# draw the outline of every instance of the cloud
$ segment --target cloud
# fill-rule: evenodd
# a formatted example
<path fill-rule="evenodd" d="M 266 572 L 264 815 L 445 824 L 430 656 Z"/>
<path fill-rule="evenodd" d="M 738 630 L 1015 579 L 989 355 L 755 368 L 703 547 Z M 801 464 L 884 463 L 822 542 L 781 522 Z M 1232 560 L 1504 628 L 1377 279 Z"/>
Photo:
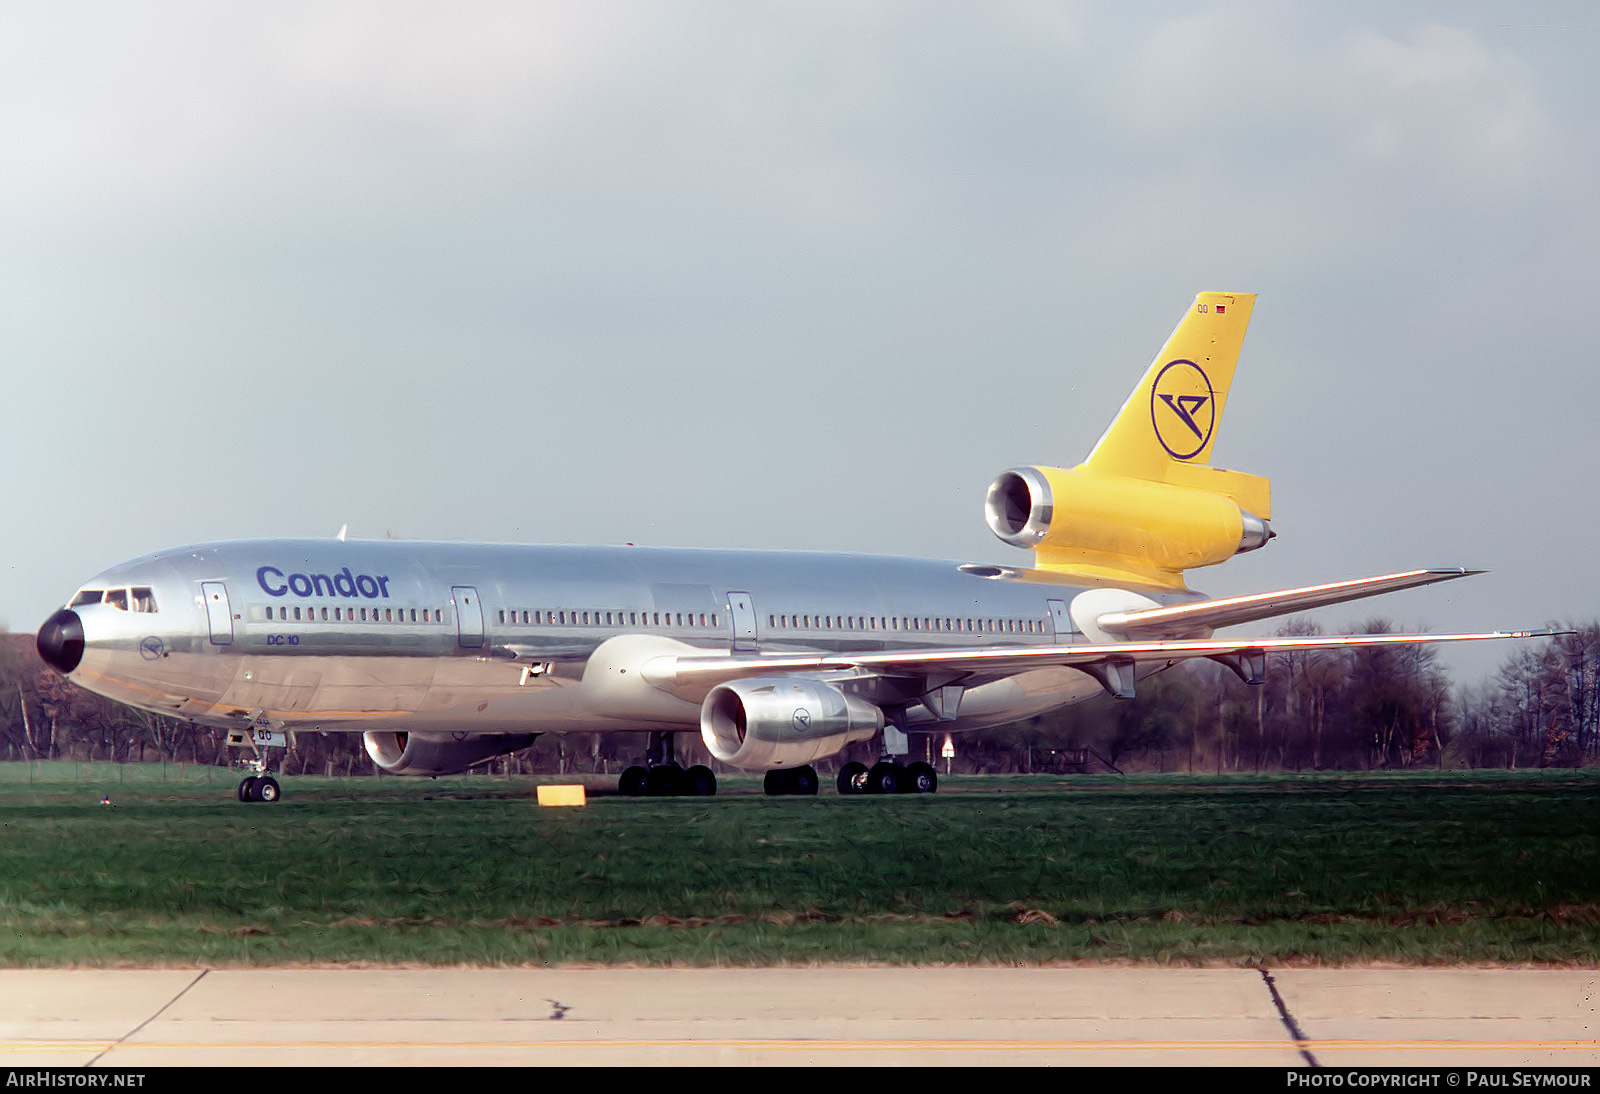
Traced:
<path fill-rule="evenodd" d="M 114 4 L 54 9 L 17 18 L 1 54 L 0 152 L 9 166 L 6 187 L 40 214 L 70 210 L 81 215 L 88 201 L 105 214 L 248 179 L 267 186 L 279 171 L 289 176 L 332 166 L 361 175 L 363 162 L 380 171 L 393 158 L 495 157 L 537 135 L 581 124 L 584 99 L 608 84 L 628 80 L 647 64 L 650 13 L 600 5 L 531 4 L 484 0 L 445 6 L 418 3 Z"/>
<path fill-rule="evenodd" d="M 1157 21 L 1133 45 L 1120 78 L 1110 84 L 1120 101 L 1119 117 L 1141 138 L 1159 137 L 1188 150 L 1192 146 L 1227 148 L 1239 141 L 1259 141 L 1263 132 L 1301 114 L 1318 97 L 1319 73 L 1327 64 L 1316 45 L 1297 38 L 1295 24 L 1282 25 L 1274 9 L 1223 3 L 1197 14 Z"/>
<path fill-rule="evenodd" d="M 1357 33 L 1342 50 L 1340 104 L 1353 148 L 1369 161 L 1404 162 L 1426 167 L 1432 175 L 1464 171 L 1480 179 L 1515 182 L 1529 176 L 1549 130 L 1524 65 L 1514 57 L 1493 54 L 1475 35 L 1465 29 L 1428 24 L 1402 39 L 1367 30 Z"/>

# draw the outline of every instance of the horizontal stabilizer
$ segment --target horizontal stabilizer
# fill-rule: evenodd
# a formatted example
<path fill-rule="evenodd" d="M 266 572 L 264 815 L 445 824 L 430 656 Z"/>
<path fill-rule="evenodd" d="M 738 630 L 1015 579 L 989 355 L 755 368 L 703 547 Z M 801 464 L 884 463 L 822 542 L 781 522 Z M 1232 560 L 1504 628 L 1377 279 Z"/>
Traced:
<path fill-rule="evenodd" d="M 1358 599 L 1472 575 L 1484 572 L 1464 569 L 1425 569 L 1369 578 L 1170 606 L 1132 611 L 1106 613 L 1098 617 L 1097 624 L 1104 632 L 1128 639 L 1168 638 L 1201 635 L 1216 629 L 1267 618 L 1301 612 Z"/>

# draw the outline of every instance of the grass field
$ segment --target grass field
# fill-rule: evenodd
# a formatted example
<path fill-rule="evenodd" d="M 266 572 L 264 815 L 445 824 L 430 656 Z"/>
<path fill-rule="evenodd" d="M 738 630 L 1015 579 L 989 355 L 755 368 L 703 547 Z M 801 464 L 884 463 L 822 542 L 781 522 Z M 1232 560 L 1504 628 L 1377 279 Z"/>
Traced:
<path fill-rule="evenodd" d="M 1081 961 L 1174 964 L 1600 964 L 1600 772 L 1253 777 L 953 777 L 936 796 L 764 798 L 755 779 L 728 778 L 716 799 L 630 799 L 610 795 L 611 780 L 594 780 L 588 807 L 539 809 L 532 779 L 287 779 L 279 805 L 241 805 L 233 797 L 236 776 L 217 770 L 0 764 L 0 965 L 260 965 L 294 963 L 759 965 L 828 963 L 1019 964 Z"/>

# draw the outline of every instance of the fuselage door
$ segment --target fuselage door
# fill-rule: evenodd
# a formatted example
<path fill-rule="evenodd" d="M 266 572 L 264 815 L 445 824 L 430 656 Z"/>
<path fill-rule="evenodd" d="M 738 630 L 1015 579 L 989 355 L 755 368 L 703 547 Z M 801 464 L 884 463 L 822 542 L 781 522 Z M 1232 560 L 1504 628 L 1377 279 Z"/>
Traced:
<path fill-rule="evenodd" d="M 227 646 L 233 644 L 232 614 L 224 582 L 201 582 L 202 594 L 205 602 L 210 634 L 210 642 L 214 645 Z"/>
<path fill-rule="evenodd" d="M 1069 644 L 1074 641 L 1077 636 L 1074 625 L 1065 601 L 1051 599 L 1047 601 L 1048 611 L 1054 630 L 1056 644 Z"/>
<path fill-rule="evenodd" d="M 752 596 L 748 592 L 730 591 L 728 595 L 733 624 L 732 652 L 756 652 L 758 647 L 757 621 Z"/>
<path fill-rule="evenodd" d="M 456 612 L 459 645 L 464 648 L 481 648 L 484 644 L 484 621 L 480 602 L 475 587 L 456 586 L 451 589 Z"/>

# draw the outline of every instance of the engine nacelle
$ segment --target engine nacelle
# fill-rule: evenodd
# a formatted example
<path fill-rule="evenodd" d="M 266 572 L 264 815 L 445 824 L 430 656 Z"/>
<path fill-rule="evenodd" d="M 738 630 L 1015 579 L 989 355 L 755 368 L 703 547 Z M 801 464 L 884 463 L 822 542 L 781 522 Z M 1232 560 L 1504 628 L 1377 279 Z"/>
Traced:
<path fill-rule="evenodd" d="M 1071 469 L 1028 467 L 1005 471 L 989 486 L 984 512 L 991 531 L 1010 545 L 1035 549 L 1040 568 L 1072 568 L 1113 577 L 1137 577 L 1160 584 L 1181 584 L 1181 570 L 1221 562 L 1234 555 L 1262 547 L 1273 535 L 1267 521 L 1242 507 L 1234 497 L 1260 492 L 1265 503 L 1265 480 L 1219 469 L 1184 467 L 1172 473 L 1195 481 L 1195 485 L 1155 481 L 1105 473 L 1081 466 Z"/>
<path fill-rule="evenodd" d="M 413 733 L 393 732 L 368 732 L 363 735 L 365 749 L 372 761 L 387 774 L 412 776 L 434 776 L 458 773 L 478 764 L 532 744 L 538 734 L 495 734 L 471 735 L 459 740 L 452 738 L 426 738 Z"/>
<path fill-rule="evenodd" d="M 828 683 L 800 677 L 766 677 L 732 681 L 713 688 L 704 701 L 701 713 L 702 736 L 708 749 L 717 760 L 738 767 L 755 770 L 796 767 L 839 752 L 849 744 L 872 737 L 884 726 L 883 711 L 876 705 L 848 695 Z"/>

